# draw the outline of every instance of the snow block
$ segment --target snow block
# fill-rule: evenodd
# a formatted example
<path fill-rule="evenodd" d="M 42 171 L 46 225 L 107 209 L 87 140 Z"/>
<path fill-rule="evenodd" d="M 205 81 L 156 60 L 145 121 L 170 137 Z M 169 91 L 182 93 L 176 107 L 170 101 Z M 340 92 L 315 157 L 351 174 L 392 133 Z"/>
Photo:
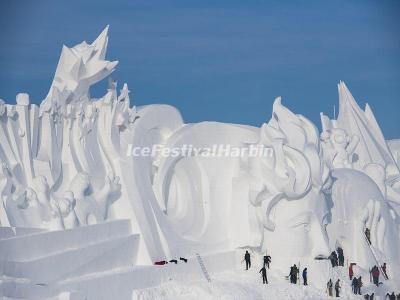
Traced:
<path fill-rule="evenodd" d="M 132 265 L 135 263 L 139 239 L 139 235 L 131 235 L 127 237 L 117 238 L 101 242 L 88 246 L 82 248 L 65 251 L 34 260 L 21 262 L 9 261 L 3 262 L 3 275 L 16 278 L 26 278 L 36 283 L 45 284 L 63 279 L 82 275 L 95 272 L 99 272 L 111 269 Z"/>
<path fill-rule="evenodd" d="M 68 230 L 41 232 L 25 236 L 18 236 L 7 239 L 0 240 L 0 257 L 2 261 L 12 261 L 16 262 L 29 261 L 64 251 L 66 249 L 83 248 L 83 247 L 113 238 L 123 237 L 131 234 L 131 226 L 129 220 L 120 220 L 88 226 L 80 227 Z"/>
<path fill-rule="evenodd" d="M 0 240 L 6 239 L 17 236 L 24 236 L 45 231 L 46 230 L 38 228 L 20 227 L 0 227 Z"/>

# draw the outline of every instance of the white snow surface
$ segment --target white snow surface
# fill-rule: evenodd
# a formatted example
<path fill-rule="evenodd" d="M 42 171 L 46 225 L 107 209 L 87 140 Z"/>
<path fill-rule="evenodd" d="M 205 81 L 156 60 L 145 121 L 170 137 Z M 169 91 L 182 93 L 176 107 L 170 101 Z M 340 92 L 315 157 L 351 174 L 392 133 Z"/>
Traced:
<path fill-rule="evenodd" d="M 224 272 L 213 275 L 211 284 L 204 280 L 195 280 L 189 281 L 169 280 L 156 287 L 146 289 L 134 290 L 132 300 L 171 300 L 196 299 L 200 300 L 204 299 L 243 300 L 251 299 L 258 300 L 269 300 L 290 299 L 294 300 L 307 299 L 313 300 L 326 299 L 332 299 L 332 297 L 328 297 L 326 291 L 315 286 L 312 281 L 313 279 L 309 277 L 309 286 L 304 286 L 301 278 L 296 285 L 289 283 L 288 279 L 271 265 L 271 269 L 267 269 L 268 284 L 262 284 L 262 280 L 259 272 L 261 262 L 261 258 L 257 256 L 253 256 L 252 267 L 247 271 L 243 268 L 238 268 L 234 271 Z M 369 282 L 369 278 L 364 277 L 365 282 L 362 291 L 362 296 L 354 295 L 351 289 L 346 267 L 338 267 L 331 270 L 331 277 L 334 285 L 338 278 L 340 279 L 342 288 L 340 294 L 340 299 L 363 299 L 363 294 L 375 292 L 376 297 L 385 296 L 387 290 L 399 286 L 399 282 L 396 283 L 392 282 L 390 287 L 386 286 L 378 289 Z"/>

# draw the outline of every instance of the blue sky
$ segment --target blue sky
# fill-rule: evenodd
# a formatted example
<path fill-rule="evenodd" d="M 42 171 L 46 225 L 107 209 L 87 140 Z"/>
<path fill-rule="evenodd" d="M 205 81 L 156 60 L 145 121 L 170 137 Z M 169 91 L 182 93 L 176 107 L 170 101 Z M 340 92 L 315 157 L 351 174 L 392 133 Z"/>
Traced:
<path fill-rule="evenodd" d="M 338 100 L 336 84 L 340 80 L 344 80 L 361 106 L 368 102 L 373 109 L 387 139 L 400 137 L 400 2 L 394 0 L 278 1 L 189 1 L 75 1 L 36 1 L 2 0 L 0 4 L 0 98 L 14 104 L 16 92 L 28 92 L 33 102 L 39 103 L 45 96 L 51 83 L 62 45 L 72 46 L 84 40 L 91 42 L 110 23 L 110 35 L 108 59 L 121 61 L 113 76 L 120 84 L 126 81 L 132 91 L 134 104 L 167 103 L 178 107 L 187 123 L 208 120 L 248 124 L 259 126 L 270 118 L 273 99 L 282 95 L 284 104 L 297 113 L 303 114 L 319 126 L 319 112 L 323 111 L 331 115 Z M 93 89 L 94 96 L 101 96 L 105 91 L 105 84 L 101 83 Z"/>

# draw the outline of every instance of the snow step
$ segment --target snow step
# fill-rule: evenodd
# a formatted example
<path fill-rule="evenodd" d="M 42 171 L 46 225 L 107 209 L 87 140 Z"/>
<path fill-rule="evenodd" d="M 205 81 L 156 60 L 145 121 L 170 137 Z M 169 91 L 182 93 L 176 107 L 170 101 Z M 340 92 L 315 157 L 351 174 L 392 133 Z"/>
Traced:
<path fill-rule="evenodd" d="M 205 265 L 203 260 L 201 256 L 200 257 L 199 253 L 196 253 L 196 257 L 197 259 L 204 276 L 208 282 L 211 282 L 211 279 Z"/>

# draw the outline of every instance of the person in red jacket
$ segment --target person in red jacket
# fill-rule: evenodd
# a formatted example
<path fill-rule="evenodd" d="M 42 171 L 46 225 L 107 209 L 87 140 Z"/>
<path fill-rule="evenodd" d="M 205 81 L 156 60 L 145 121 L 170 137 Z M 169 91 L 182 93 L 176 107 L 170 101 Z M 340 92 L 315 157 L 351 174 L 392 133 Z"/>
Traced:
<path fill-rule="evenodd" d="M 353 269 L 353 265 L 356 265 L 354 263 L 350 263 L 349 270 L 348 269 L 349 273 L 349 277 L 351 281 L 352 279 L 354 274 Z"/>
<path fill-rule="evenodd" d="M 372 276 L 373 280 L 373 283 L 377 286 L 379 286 L 379 280 L 380 272 L 377 266 L 374 266 L 371 271 Z"/>

